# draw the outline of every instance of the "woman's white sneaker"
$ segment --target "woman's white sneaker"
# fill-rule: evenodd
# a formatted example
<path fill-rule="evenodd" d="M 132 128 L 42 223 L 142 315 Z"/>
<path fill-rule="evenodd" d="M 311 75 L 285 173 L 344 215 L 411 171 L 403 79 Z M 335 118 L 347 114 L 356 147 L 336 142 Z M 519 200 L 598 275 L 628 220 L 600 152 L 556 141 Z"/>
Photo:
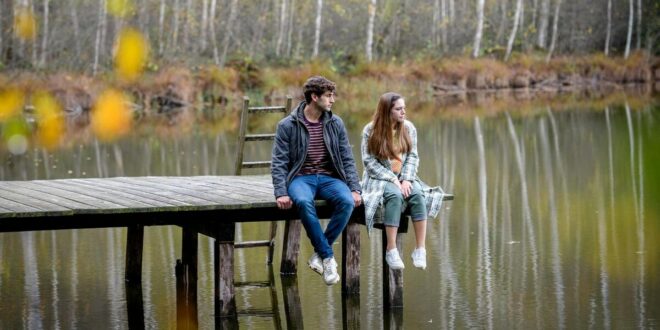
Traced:
<path fill-rule="evenodd" d="M 412 255 L 413 265 L 418 268 L 425 269 L 427 264 L 426 263 L 426 252 L 425 248 L 416 248 L 412 253 Z"/>
<path fill-rule="evenodd" d="M 404 264 L 400 257 L 398 250 L 395 248 L 386 252 L 386 254 L 385 258 L 389 268 L 395 270 L 404 269 Z"/>

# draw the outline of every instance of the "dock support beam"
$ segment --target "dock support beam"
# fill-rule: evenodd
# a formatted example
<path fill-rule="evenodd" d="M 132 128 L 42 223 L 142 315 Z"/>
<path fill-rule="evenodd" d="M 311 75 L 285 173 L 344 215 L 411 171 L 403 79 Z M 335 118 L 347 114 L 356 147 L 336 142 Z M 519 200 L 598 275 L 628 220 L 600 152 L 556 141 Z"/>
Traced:
<path fill-rule="evenodd" d="M 342 237 L 342 292 L 346 294 L 356 294 L 359 299 L 360 285 L 359 281 L 360 273 L 360 224 L 350 221 L 343 232 Z"/>
<path fill-rule="evenodd" d="M 132 225 L 127 228 L 127 235 L 125 280 L 128 282 L 141 282 L 142 258 L 143 252 L 144 230 L 144 225 Z"/>
<path fill-rule="evenodd" d="M 234 244 L 235 222 L 222 223 L 218 225 L 214 245 L 215 284 L 215 311 L 216 319 L 221 318 L 230 318 L 235 319 L 237 315 L 233 281 L 234 273 Z"/>
<path fill-rule="evenodd" d="M 280 274 L 285 275 L 297 274 L 297 267 L 300 243 L 301 227 L 302 227 L 301 220 L 289 220 L 291 221 L 286 221 L 283 242 L 283 248 L 280 269 Z"/>

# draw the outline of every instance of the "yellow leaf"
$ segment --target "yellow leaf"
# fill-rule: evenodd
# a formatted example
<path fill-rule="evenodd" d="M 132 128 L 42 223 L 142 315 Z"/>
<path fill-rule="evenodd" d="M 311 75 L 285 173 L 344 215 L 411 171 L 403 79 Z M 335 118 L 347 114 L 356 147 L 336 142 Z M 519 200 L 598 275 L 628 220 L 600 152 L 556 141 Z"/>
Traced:
<path fill-rule="evenodd" d="M 148 46 L 145 38 L 138 30 L 131 28 L 124 28 L 121 32 L 117 41 L 115 57 L 115 69 L 120 78 L 131 81 L 137 79 L 142 72 L 148 56 Z"/>
<path fill-rule="evenodd" d="M 44 92 L 38 92 L 35 96 L 34 101 L 35 113 L 38 127 L 37 130 L 37 139 L 40 145 L 41 145 L 48 149 L 53 149 L 59 145 L 65 129 L 64 120 L 62 116 L 62 109 L 60 105 L 54 97 L 48 93 Z"/>
<path fill-rule="evenodd" d="M 109 141 L 125 134 L 130 130 L 132 118 L 130 109 L 128 105 L 129 99 L 120 91 L 112 89 L 108 89 L 99 96 L 92 110 L 91 125 L 94 132 L 100 140 Z"/>
<path fill-rule="evenodd" d="M 36 37 L 37 29 L 37 24 L 36 20 L 32 11 L 27 8 L 22 7 L 16 10 L 14 18 L 14 30 L 17 37 L 26 40 L 31 40 Z"/>
<path fill-rule="evenodd" d="M 133 4 L 131 0 L 107 0 L 107 9 L 110 14 L 118 17 L 122 17 L 126 16 L 134 10 Z"/>
<path fill-rule="evenodd" d="M 0 91 L 0 122 L 3 122 L 17 114 L 23 106 L 24 102 L 24 96 L 23 92 L 15 88 L 10 88 L 6 90 Z"/>

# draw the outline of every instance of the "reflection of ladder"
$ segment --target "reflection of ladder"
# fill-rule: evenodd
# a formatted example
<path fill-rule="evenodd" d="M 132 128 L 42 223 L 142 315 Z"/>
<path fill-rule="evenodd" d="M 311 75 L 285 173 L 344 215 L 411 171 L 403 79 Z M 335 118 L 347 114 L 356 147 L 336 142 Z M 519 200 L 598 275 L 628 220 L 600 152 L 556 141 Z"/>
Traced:
<path fill-rule="evenodd" d="M 292 98 L 287 96 L 286 106 L 271 106 L 249 107 L 249 98 L 246 96 L 244 100 L 240 124 L 236 158 L 235 175 L 241 175 L 243 168 L 265 168 L 270 167 L 271 161 L 255 161 L 243 162 L 243 155 L 245 142 L 256 141 L 273 141 L 275 134 L 247 134 L 248 122 L 250 114 L 282 113 L 284 118 L 289 112 L 292 105 Z M 267 261 L 268 265 L 272 264 L 274 251 L 274 242 L 277 229 L 277 222 L 271 222 L 269 240 L 238 242 L 235 243 L 235 248 L 243 248 L 265 246 L 269 248 Z"/>

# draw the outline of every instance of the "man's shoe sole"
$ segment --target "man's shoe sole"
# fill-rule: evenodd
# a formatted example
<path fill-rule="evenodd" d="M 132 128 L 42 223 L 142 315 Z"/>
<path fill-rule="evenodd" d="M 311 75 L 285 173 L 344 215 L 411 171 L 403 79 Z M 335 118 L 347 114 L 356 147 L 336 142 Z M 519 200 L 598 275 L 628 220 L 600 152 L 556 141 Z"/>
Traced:
<path fill-rule="evenodd" d="M 323 269 L 321 268 L 320 270 L 316 268 L 312 265 L 308 263 L 309 268 L 311 269 L 318 274 L 321 275 L 323 274 Z"/>

